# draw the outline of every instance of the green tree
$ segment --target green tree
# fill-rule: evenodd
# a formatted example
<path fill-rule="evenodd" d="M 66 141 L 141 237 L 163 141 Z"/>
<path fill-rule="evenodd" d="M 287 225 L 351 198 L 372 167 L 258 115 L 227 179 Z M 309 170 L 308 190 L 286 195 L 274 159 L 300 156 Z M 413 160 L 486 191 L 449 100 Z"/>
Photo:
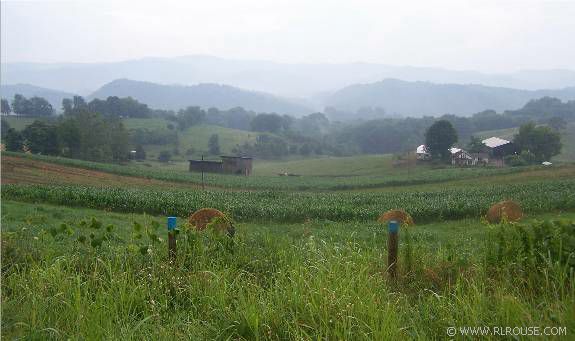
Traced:
<path fill-rule="evenodd" d="M 168 162 L 171 160 L 171 153 L 168 151 L 161 151 L 158 157 L 158 161 L 167 163 Z"/>
<path fill-rule="evenodd" d="M 185 109 L 178 112 L 177 119 L 178 127 L 181 131 L 191 126 L 203 123 L 205 119 L 206 114 L 200 107 L 190 106 Z"/>
<path fill-rule="evenodd" d="M 68 98 L 64 98 L 62 101 L 62 109 L 65 115 L 66 114 L 71 114 L 73 109 L 73 102 L 72 100 Z"/>
<path fill-rule="evenodd" d="M 12 102 L 12 109 L 15 114 L 29 116 L 27 115 L 32 115 L 32 106 L 29 100 L 24 97 L 23 95 L 19 94 L 15 94 L 14 98 Z"/>
<path fill-rule="evenodd" d="M 52 105 L 45 99 L 41 97 L 34 96 L 29 100 L 33 116 L 48 116 L 52 115 L 54 111 L 53 110 Z"/>
<path fill-rule="evenodd" d="M 25 140 L 25 144 L 32 153 L 36 153 L 50 155 L 57 155 L 59 152 L 59 148 L 57 128 L 44 122 L 36 120 L 22 131 L 22 135 Z"/>
<path fill-rule="evenodd" d="M 425 133 L 425 139 L 427 148 L 432 156 L 432 158 L 439 158 L 445 162 L 449 161 L 451 155 L 449 150 L 458 140 L 457 132 L 449 121 L 445 120 L 439 120 L 432 124 Z"/>
<path fill-rule="evenodd" d="M 9 128 L 5 136 L 6 148 L 8 151 L 21 152 L 23 148 L 23 145 L 24 139 L 21 133 L 17 131 L 13 128 Z"/>
<path fill-rule="evenodd" d="M 212 134 L 209 139 L 208 144 L 208 146 L 210 154 L 219 154 L 220 152 L 219 136 L 216 134 Z"/>
<path fill-rule="evenodd" d="M 468 151 L 472 153 L 479 153 L 484 151 L 485 150 L 485 146 L 480 138 L 473 136 L 471 136 L 470 141 L 467 146 Z"/>
<path fill-rule="evenodd" d="M 0 106 L 1 110 L 1 113 L 5 115 L 6 115 L 10 114 L 12 110 L 9 103 L 7 99 L 3 98 L 2 97 Z"/>
<path fill-rule="evenodd" d="M 1 131 L 1 136 L 2 140 L 4 140 L 7 133 L 10 128 L 10 126 L 8 122 L 3 118 L 2 118 L 0 123 Z"/>
<path fill-rule="evenodd" d="M 518 133 L 515 137 L 514 142 L 521 151 L 528 151 L 534 155 L 533 161 L 537 162 L 548 161 L 551 157 L 560 153 L 562 146 L 560 134 L 549 127 L 543 126 L 538 127 L 533 123 L 528 123 L 521 126 Z"/>
<path fill-rule="evenodd" d="M 251 129 L 254 131 L 263 132 L 267 132 L 276 133 L 280 131 L 284 125 L 284 119 L 280 116 L 276 114 L 258 114 L 251 122 Z"/>
<path fill-rule="evenodd" d="M 59 125 L 59 135 L 63 150 L 64 155 L 75 158 L 97 161 L 120 161 L 128 158 L 129 146 L 129 136 L 120 119 L 116 116 L 106 117 L 98 113 L 90 112 L 86 110 L 74 110 L 69 114 L 65 114 Z"/>

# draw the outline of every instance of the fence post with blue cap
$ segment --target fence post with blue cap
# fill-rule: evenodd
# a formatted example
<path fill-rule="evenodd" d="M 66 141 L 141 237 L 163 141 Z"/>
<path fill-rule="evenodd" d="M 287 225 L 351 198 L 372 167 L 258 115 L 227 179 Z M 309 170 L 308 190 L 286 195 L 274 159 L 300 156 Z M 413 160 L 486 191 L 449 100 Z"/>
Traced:
<path fill-rule="evenodd" d="M 398 239 L 399 225 L 398 221 L 392 220 L 388 222 L 388 241 L 387 245 L 388 251 L 388 265 L 387 272 L 391 278 L 396 278 L 397 270 Z"/>
<path fill-rule="evenodd" d="M 168 233 L 168 250 L 169 256 L 172 261 L 175 261 L 176 257 L 176 225 L 177 225 L 176 221 L 176 217 L 168 217 L 167 221 Z"/>

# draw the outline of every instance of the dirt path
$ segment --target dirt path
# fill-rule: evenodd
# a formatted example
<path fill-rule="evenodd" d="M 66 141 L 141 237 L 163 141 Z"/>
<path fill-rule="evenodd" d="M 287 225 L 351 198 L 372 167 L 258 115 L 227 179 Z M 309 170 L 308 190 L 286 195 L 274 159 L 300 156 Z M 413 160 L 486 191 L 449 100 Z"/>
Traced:
<path fill-rule="evenodd" d="M 23 158 L 2 155 L 1 160 L 1 184 L 17 183 L 38 184 L 77 184 L 97 186 L 141 187 L 143 186 L 169 188 L 184 188 L 197 189 L 201 187 L 193 184 L 175 183 L 158 180 L 118 175 L 97 171 L 49 163 Z"/>

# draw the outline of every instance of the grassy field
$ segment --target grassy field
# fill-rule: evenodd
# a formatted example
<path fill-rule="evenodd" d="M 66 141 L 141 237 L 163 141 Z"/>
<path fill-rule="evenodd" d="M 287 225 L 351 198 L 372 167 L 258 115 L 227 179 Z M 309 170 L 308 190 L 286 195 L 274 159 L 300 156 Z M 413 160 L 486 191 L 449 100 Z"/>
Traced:
<path fill-rule="evenodd" d="M 10 128 L 13 128 L 19 131 L 23 130 L 25 127 L 31 124 L 35 121 L 38 120 L 43 121 L 47 121 L 51 120 L 49 118 L 35 117 L 28 117 L 8 116 L 2 116 L 2 119 L 9 123 Z"/>
<path fill-rule="evenodd" d="M 190 127 L 182 131 L 178 131 L 179 149 L 180 155 L 173 155 L 173 160 L 186 160 L 191 157 L 197 157 L 203 154 L 209 157 L 208 141 L 212 134 L 218 134 L 221 154 L 231 154 L 234 147 L 246 143 L 254 143 L 259 133 L 203 124 Z M 144 119 L 128 118 L 123 121 L 127 129 L 144 129 L 168 132 L 167 124 L 172 124 L 177 128 L 177 124 L 163 119 Z M 175 144 L 170 144 L 166 145 L 145 145 L 144 148 L 149 159 L 156 159 L 160 152 L 165 150 L 173 152 L 176 146 Z M 186 152 L 189 148 L 193 149 L 193 154 L 187 156 Z M 213 158 L 218 156 L 209 156 Z"/>
<path fill-rule="evenodd" d="M 561 241 L 573 237 L 575 214 L 548 214 L 529 219 L 520 227 L 511 225 L 485 226 L 477 219 L 421 225 L 400 231 L 399 273 L 394 281 L 386 275 L 386 233 L 383 227 L 374 223 L 357 224 L 311 221 L 300 224 L 238 224 L 234 241 L 223 235 L 190 231 L 180 222 L 177 262 L 172 264 L 167 257 L 165 217 L 107 212 L 37 204 L 27 204 L 2 200 L 2 336 L 11 339 L 241 339 L 249 340 L 308 339 L 384 340 L 391 339 L 445 339 L 448 326 L 535 326 L 562 327 L 570 336 L 575 327 L 575 288 L 572 263 L 567 257 L 574 249 L 558 248 Z M 539 223 L 543 219 L 551 219 L 557 222 Z"/>
<path fill-rule="evenodd" d="M 407 167 L 396 169 L 393 166 L 392 155 L 361 155 L 363 156 L 343 157 L 328 157 L 283 161 L 264 161 L 256 160 L 254 167 L 254 175 L 276 175 L 286 173 L 308 176 L 347 176 L 370 175 L 383 175 L 407 171 Z"/>
<path fill-rule="evenodd" d="M 476 133 L 474 133 L 474 136 L 479 137 L 477 138 L 485 139 L 493 136 L 512 141 L 513 140 L 515 135 L 518 133 L 519 129 L 517 126 L 513 128 L 502 129 L 494 130 L 483 131 Z"/>

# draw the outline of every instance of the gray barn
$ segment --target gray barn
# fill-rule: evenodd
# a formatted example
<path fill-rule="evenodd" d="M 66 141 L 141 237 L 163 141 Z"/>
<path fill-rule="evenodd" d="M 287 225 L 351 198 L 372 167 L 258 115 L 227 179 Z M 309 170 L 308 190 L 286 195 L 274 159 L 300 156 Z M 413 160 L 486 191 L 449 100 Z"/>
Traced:
<path fill-rule="evenodd" d="M 249 157 L 229 156 L 221 156 L 222 161 L 204 160 L 189 160 L 189 171 L 194 172 L 204 172 L 217 173 L 232 174 L 250 176 L 252 173 L 253 158 Z"/>

